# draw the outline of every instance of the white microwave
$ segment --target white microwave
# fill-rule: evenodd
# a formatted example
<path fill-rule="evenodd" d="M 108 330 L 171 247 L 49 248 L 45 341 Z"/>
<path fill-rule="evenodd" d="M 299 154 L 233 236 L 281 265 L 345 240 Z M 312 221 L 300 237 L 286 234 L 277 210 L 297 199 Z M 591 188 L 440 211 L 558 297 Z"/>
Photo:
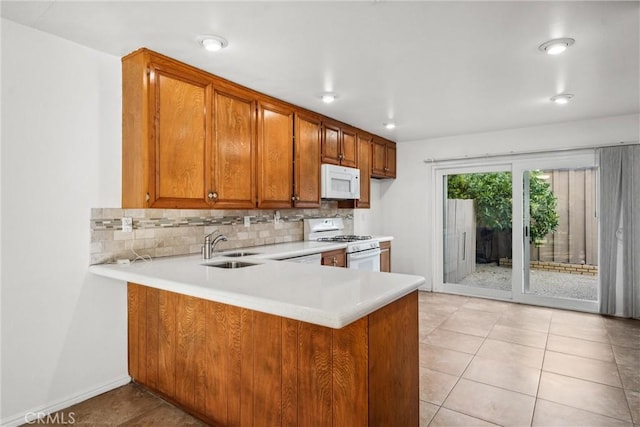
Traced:
<path fill-rule="evenodd" d="M 321 197 L 325 199 L 360 199 L 360 171 L 359 169 L 327 164 L 321 164 Z"/>

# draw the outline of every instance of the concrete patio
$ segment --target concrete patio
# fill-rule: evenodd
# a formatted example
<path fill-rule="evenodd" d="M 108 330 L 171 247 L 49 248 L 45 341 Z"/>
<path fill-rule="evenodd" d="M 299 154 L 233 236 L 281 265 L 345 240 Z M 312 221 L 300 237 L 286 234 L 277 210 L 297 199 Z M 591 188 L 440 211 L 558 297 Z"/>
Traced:
<path fill-rule="evenodd" d="M 536 295 L 585 300 L 596 301 L 598 296 L 598 276 L 579 275 L 553 272 L 531 269 L 530 274 L 530 287 L 529 292 Z M 465 285 L 481 288 L 496 289 L 508 291 L 511 289 L 512 275 L 512 269 L 508 267 L 498 266 L 494 263 L 491 264 L 476 264 L 476 271 L 468 275 L 458 283 Z"/>

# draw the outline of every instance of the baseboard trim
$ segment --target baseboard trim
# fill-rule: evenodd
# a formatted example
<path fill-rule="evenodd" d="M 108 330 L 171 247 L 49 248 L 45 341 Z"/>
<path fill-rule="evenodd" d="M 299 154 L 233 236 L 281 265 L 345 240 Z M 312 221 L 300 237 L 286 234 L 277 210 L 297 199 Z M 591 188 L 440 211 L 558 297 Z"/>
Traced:
<path fill-rule="evenodd" d="M 29 410 L 21 414 L 2 419 L 0 423 L 1 427 L 14 427 L 19 426 L 33 420 L 33 414 L 51 414 L 106 392 L 127 384 L 131 381 L 131 377 L 127 375 L 102 385 L 47 405 L 43 405 Z M 32 418 L 27 418 L 30 414 Z M 33 425 L 38 425 L 34 421 Z"/>

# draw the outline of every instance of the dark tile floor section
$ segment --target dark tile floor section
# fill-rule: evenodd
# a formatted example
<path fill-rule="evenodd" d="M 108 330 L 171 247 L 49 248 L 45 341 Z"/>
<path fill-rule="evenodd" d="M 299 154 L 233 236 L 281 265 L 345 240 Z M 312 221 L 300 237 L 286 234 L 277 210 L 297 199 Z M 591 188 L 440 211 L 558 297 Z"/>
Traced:
<path fill-rule="evenodd" d="M 623 319 L 453 295 L 421 292 L 419 298 L 420 350 L 420 426 L 575 426 L 640 427 L 640 321 Z M 133 383 L 60 411 L 67 421 L 72 413 L 76 425 L 95 426 L 202 426 L 206 425 Z"/>
<path fill-rule="evenodd" d="M 136 384 L 131 383 L 127 385 L 67 408 L 49 418 L 52 422 L 58 419 L 59 423 L 47 423 L 27 424 L 23 426 L 36 425 L 47 425 L 52 426 L 67 425 L 76 425 L 102 427 L 127 426 L 161 426 L 165 427 L 182 426 L 206 426 L 206 424 L 168 403 Z"/>

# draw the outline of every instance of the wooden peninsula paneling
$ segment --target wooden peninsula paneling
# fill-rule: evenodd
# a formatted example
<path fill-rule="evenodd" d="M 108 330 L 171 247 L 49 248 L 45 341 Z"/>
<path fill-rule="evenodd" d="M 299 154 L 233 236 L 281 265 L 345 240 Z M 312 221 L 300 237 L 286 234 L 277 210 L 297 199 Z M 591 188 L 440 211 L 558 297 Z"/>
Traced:
<path fill-rule="evenodd" d="M 129 371 L 133 379 L 212 425 L 225 426 L 247 425 L 258 426 L 419 426 L 417 291 L 412 293 L 340 329 L 334 329 L 130 283 L 128 287 Z"/>

